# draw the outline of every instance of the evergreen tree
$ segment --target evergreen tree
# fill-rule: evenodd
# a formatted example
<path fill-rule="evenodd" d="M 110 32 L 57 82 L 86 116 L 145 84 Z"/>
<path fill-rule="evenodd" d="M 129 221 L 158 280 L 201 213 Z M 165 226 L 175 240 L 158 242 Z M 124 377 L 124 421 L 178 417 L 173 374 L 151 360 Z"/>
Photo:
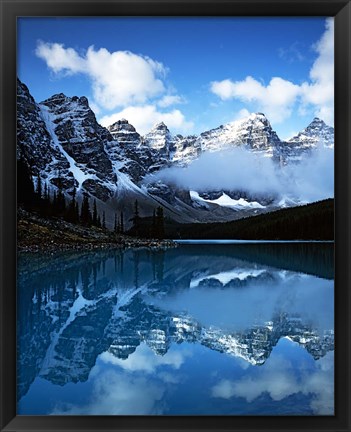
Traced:
<path fill-rule="evenodd" d="M 64 217 L 66 212 L 66 204 L 64 194 L 62 190 L 63 182 L 61 174 L 61 170 L 59 170 L 58 173 L 56 184 L 57 184 L 58 190 L 56 197 L 56 211 L 54 211 L 55 216 Z"/>
<path fill-rule="evenodd" d="M 115 214 L 114 223 L 114 233 L 117 234 L 118 232 L 118 227 L 119 221 L 117 221 L 117 214 Z"/>
<path fill-rule="evenodd" d="M 163 207 L 159 206 L 157 209 L 156 214 L 156 237 L 159 239 L 163 239 L 165 234 L 164 225 L 164 214 Z"/>
<path fill-rule="evenodd" d="M 97 210 L 96 199 L 94 199 L 93 210 L 92 224 L 95 226 L 98 226 L 98 215 Z"/>
<path fill-rule="evenodd" d="M 73 223 L 77 223 L 79 218 L 77 218 L 76 207 L 76 190 L 75 185 L 72 192 L 72 198 L 69 204 L 67 212 L 66 218 L 68 221 Z"/>
<path fill-rule="evenodd" d="M 37 184 L 36 193 L 39 200 L 42 198 L 42 183 L 40 173 L 39 171 L 37 178 Z"/>
<path fill-rule="evenodd" d="M 81 223 L 86 226 L 90 226 L 92 221 L 92 217 L 90 209 L 89 200 L 88 196 L 89 195 L 85 194 L 84 195 L 81 207 Z"/>
<path fill-rule="evenodd" d="M 133 223 L 132 232 L 135 236 L 139 236 L 140 232 L 140 222 L 139 209 L 138 200 L 135 200 L 134 209 L 134 214 L 132 219 Z"/>
<path fill-rule="evenodd" d="M 151 238 L 155 238 L 156 236 L 156 213 L 155 209 L 153 210 L 152 223 L 150 233 Z"/>
<path fill-rule="evenodd" d="M 78 223 L 80 223 L 79 206 L 78 203 L 76 200 L 75 207 L 75 221 Z"/>
<path fill-rule="evenodd" d="M 56 215 L 57 213 L 57 196 L 56 191 L 54 191 L 53 196 L 52 209 L 52 213 Z"/>
<path fill-rule="evenodd" d="M 34 186 L 30 170 L 27 164 L 22 157 L 17 161 L 17 195 L 18 203 L 23 205 L 25 208 L 29 209 L 33 206 L 34 196 Z"/>
<path fill-rule="evenodd" d="M 66 204 L 64 195 L 61 189 L 60 188 L 57 194 L 57 216 L 64 216 L 65 214 L 66 208 Z"/>
<path fill-rule="evenodd" d="M 124 232 L 124 218 L 123 213 L 121 210 L 120 219 L 120 233 L 123 234 Z"/>
<path fill-rule="evenodd" d="M 44 195 L 43 197 L 45 201 L 49 201 L 49 196 L 47 183 L 45 181 L 44 188 Z"/>
<path fill-rule="evenodd" d="M 105 215 L 105 211 L 103 211 L 102 224 L 102 228 L 105 229 L 106 229 L 106 224 Z"/>
<path fill-rule="evenodd" d="M 40 205 L 40 212 L 43 216 L 47 216 L 46 217 L 50 215 L 52 211 L 51 207 L 50 196 L 49 194 L 47 182 L 45 182 L 44 185 L 43 197 L 42 197 Z"/>

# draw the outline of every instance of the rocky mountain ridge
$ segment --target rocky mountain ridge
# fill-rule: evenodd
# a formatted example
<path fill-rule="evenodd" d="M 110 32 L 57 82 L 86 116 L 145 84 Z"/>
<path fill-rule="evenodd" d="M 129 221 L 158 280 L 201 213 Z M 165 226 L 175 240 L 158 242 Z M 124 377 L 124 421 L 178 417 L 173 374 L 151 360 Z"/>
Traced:
<path fill-rule="evenodd" d="M 279 165 L 299 162 L 320 145 L 333 148 L 334 130 L 316 117 L 309 126 L 287 142 L 282 142 L 263 113 L 251 114 L 248 118 L 227 124 L 195 136 L 172 135 L 164 123 L 159 123 L 144 137 L 124 118 L 105 128 L 99 125 L 86 97 L 68 97 L 63 94 L 57 94 L 38 104 L 34 100 L 26 86 L 18 80 L 18 133 L 17 148 L 18 158 L 23 158 L 31 169 L 34 180 L 39 175 L 51 191 L 60 187 L 68 197 L 76 189 L 79 197 L 87 193 L 91 199 L 97 198 L 99 207 L 107 211 L 107 224 L 111 225 L 114 212 L 122 207 L 127 214 L 132 212 L 132 205 L 137 198 L 141 205 L 141 215 L 152 214 L 152 209 L 160 205 L 164 207 L 167 215 L 179 221 L 224 221 L 262 212 L 281 205 L 274 197 L 268 196 L 257 197 L 248 190 L 232 190 L 202 191 L 197 195 L 188 190 L 182 190 L 176 185 L 158 181 L 144 182 L 148 175 L 173 166 L 186 166 L 205 152 L 213 152 L 239 146 L 272 160 Z"/>

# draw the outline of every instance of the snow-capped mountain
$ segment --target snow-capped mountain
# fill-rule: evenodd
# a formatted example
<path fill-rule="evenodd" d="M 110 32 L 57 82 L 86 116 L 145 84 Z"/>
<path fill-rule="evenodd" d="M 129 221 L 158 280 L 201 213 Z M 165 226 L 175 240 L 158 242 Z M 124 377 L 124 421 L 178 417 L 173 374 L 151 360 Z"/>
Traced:
<path fill-rule="evenodd" d="M 26 86 L 18 80 L 18 129 L 17 142 L 18 154 L 26 160 L 31 168 L 34 175 L 40 174 L 49 187 L 61 185 L 64 191 L 68 193 L 72 191 L 75 186 L 78 192 L 85 191 L 94 196 L 105 201 L 112 197 L 116 184 L 116 177 L 113 171 L 111 162 L 104 149 L 105 143 L 113 140 L 108 131 L 97 123 L 95 116 L 90 108 L 85 97 L 75 97 L 69 98 L 62 94 L 56 94 L 39 104 L 35 103 Z"/>
<path fill-rule="evenodd" d="M 303 130 L 293 137 L 288 140 L 288 143 L 298 147 L 312 148 L 321 145 L 327 147 L 334 147 L 334 130 L 331 126 L 326 125 L 324 121 L 316 117 L 315 117 L 311 123 Z"/>
<path fill-rule="evenodd" d="M 17 91 L 17 157 L 26 159 L 35 176 L 41 171 L 50 172 L 60 167 L 64 176 L 69 178 L 69 163 L 62 153 L 52 145 L 52 138 L 41 115 L 40 107 L 36 103 L 30 94 L 28 88 L 18 80 Z M 56 180 L 52 177 L 53 184 Z"/>
<path fill-rule="evenodd" d="M 265 156 L 273 157 L 278 149 L 281 142 L 277 134 L 272 128 L 270 123 L 263 113 L 253 113 L 247 118 L 236 121 L 202 133 L 197 140 L 200 144 L 203 151 L 218 151 L 230 146 L 244 146 L 256 152 L 262 152 Z"/>
<path fill-rule="evenodd" d="M 113 171 L 111 162 L 104 149 L 105 143 L 112 140 L 110 134 L 101 126 L 97 122 L 94 114 L 88 104 L 88 100 L 84 97 L 74 97 L 70 98 L 61 93 L 53 96 L 39 104 L 40 112 L 41 116 L 52 139 L 52 146 L 57 148 L 66 158 L 70 166 L 68 171 L 73 175 L 75 185 L 79 191 L 83 187 L 87 192 L 104 200 L 106 200 L 111 197 L 116 183 L 116 177 Z"/>
<path fill-rule="evenodd" d="M 154 149 L 158 151 L 160 155 L 164 155 L 168 158 L 170 157 L 170 153 L 173 143 L 173 139 L 169 130 L 167 126 L 162 122 L 157 124 L 156 124 L 154 128 L 147 134 L 146 134 L 144 138 L 145 142 L 149 147 Z"/>
<path fill-rule="evenodd" d="M 119 208 L 125 210 L 127 215 L 132 212 L 133 202 L 138 199 L 142 216 L 152 214 L 152 209 L 160 205 L 164 207 L 167 215 L 179 221 L 225 221 L 270 210 L 273 206 L 279 208 L 281 200 L 266 194 L 257 195 L 248 190 L 216 190 L 200 191 L 180 190 L 177 185 L 150 180 L 148 176 L 165 168 L 175 166 L 186 166 L 204 153 L 219 151 L 233 147 L 242 147 L 261 156 L 270 158 L 279 166 L 299 161 L 309 156 L 317 146 L 333 147 L 334 130 L 316 117 L 309 126 L 287 142 L 281 141 L 264 114 L 260 113 L 252 114 L 248 117 L 202 133 L 198 136 L 173 136 L 164 123 L 159 123 L 143 137 L 125 118 L 106 128 L 99 125 L 86 97 L 68 97 L 63 94 L 57 94 L 38 104 L 30 94 L 28 88 L 18 80 L 18 133 L 17 148 L 18 158 L 24 158 L 31 170 L 35 181 L 38 174 L 51 191 L 60 186 L 67 195 L 76 188 L 79 197 L 87 192 L 91 199 L 98 198 L 98 206 L 106 210 L 107 224 L 111 225 L 113 218 L 112 212 Z"/>
<path fill-rule="evenodd" d="M 109 142 L 105 143 L 105 149 L 114 167 L 117 178 L 119 173 L 126 173 L 134 183 L 139 183 L 146 174 L 157 170 L 165 166 L 168 160 L 156 150 L 147 145 L 143 137 L 138 134 L 133 126 L 127 120 L 123 119 L 109 126 L 108 129 L 114 139 Z"/>
<path fill-rule="evenodd" d="M 334 148 L 334 128 L 326 125 L 324 121 L 316 117 L 315 117 L 311 123 L 304 129 L 281 145 L 281 153 L 284 159 L 290 162 L 300 162 L 306 155 L 310 155 L 312 151 L 320 147 Z"/>

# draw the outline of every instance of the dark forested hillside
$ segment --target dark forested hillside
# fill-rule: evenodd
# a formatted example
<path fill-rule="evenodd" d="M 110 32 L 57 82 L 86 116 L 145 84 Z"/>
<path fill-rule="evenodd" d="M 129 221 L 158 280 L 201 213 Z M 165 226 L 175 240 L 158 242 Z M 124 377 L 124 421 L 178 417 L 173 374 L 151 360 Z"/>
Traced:
<path fill-rule="evenodd" d="M 166 238 L 181 239 L 227 239 L 268 240 L 334 240 L 334 199 L 328 199 L 318 202 L 292 208 L 287 208 L 264 214 L 224 223 L 206 223 L 180 224 L 165 218 L 165 234 Z M 141 223 L 146 236 L 149 229 L 151 219 L 145 219 Z"/>

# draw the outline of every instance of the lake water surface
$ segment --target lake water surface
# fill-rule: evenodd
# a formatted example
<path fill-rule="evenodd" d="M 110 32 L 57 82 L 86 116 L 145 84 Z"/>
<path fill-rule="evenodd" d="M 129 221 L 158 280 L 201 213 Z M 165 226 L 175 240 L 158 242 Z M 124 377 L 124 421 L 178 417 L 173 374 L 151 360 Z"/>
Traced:
<path fill-rule="evenodd" d="M 18 415 L 260 415 L 334 415 L 334 314 L 333 244 L 313 243 L 272 244 L 182 244 L 174 249 L 155 251 L 145 249 L 129 250 L 64 252 L 53 254 L 20 254 L 18 262 Z"/>

